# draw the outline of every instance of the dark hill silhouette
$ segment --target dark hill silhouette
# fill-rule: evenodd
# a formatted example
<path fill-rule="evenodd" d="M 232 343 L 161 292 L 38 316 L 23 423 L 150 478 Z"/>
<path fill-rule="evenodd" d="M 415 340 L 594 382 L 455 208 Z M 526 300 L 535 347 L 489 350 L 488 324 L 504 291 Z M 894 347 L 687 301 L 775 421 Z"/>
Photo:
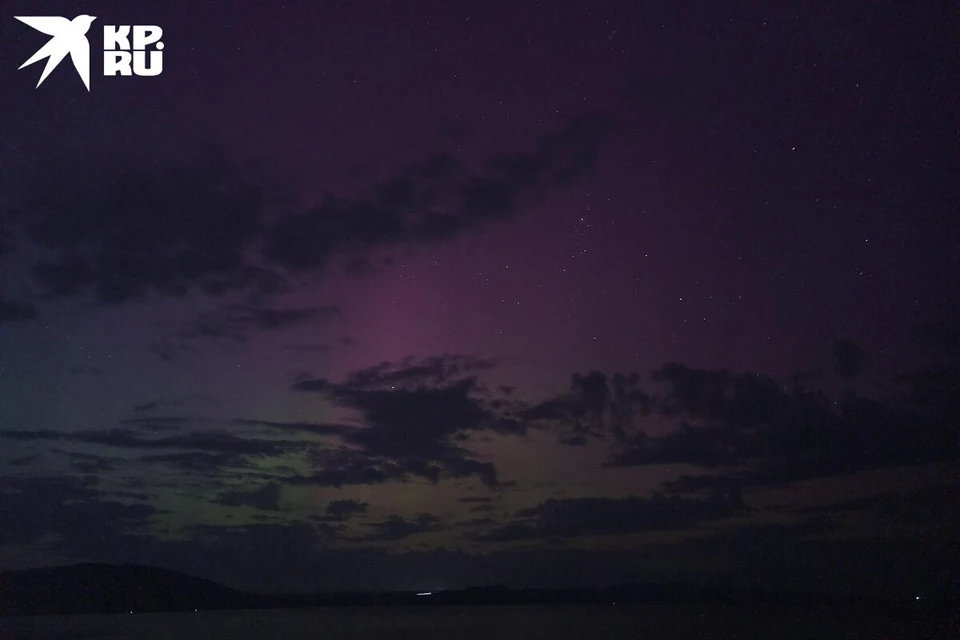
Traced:
<path fill-rule="evenodd" d="M 463 605 L 573 605 L 577 604 L 612 605 L 636 604 L 782 606 L 880 606 L 910 611 L 935 606 L 931 603 L 885 601 L 807 593 L 773 593 L 747 589 L 676 584 L 624 584 L 606 588 L 560 589 L 515 589 L 499 586 L 478 587 L 456 591 L 442 591 L 423 596 L 407 592 L 332 593 L 307 595 L 262 595 L 242 592 L 211 581 L 168 570 L 136 565 L 79 564 L 71 566 L 0 573 L 0 615 L 23 615 L 144 612 L 297 607 L 384 605 L 422 606 Z"/>
<path fill-rule="evenodd" d="M 71 566 L 0 573 L 0 615 L 22 614 L 75 613 L 104 613 L 189 610 L 198 608 L 211 609 L 243 608 L 255 605 L 257 598 L 207 580 L 168 570 L 135 565 L 76 564 Z"/>

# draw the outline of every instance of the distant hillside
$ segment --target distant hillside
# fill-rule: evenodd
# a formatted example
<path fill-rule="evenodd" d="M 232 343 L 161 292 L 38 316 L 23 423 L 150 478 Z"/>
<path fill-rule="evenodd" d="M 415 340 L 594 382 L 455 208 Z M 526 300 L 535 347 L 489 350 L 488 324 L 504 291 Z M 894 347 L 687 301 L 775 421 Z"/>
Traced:
<path fill-rule="evenodd" d="M 7 572 L 0 573 L 0 615 L 23 614 L 30 615 L 56 613 L 104 613 L 188 610 L 197 608 L 212 609 L 247 608 L 256 604 L 257 598 L 207 580 L 172 571 L 142 566 L 128 565 L 77 564 L 72 566 Z"/>
<path fill-rule="evenodd" d="M 407 592 L 332 593 L 307 595 L 260 595 L 241 592 L 210 581 L 173 571 L 134 565 L 81 564 L 65 567 L 0 573 L 0 615 L 21 615 L 179 611 L 255 608 L 386 605 L 420 606 L 467 605 L 627 605 L 631 604 L 780 606 L 785 605 L 817 606 L 826 605 L 882 607 L 912 611 L 928 607 L 934 603 L 872 601 L 867 599 L 840 598 L 808 593 L 771 593 L 746 589 L 675 584 L 643 584 L 581 589 L 516 589 L 494 586 L 419 595 Z"/>

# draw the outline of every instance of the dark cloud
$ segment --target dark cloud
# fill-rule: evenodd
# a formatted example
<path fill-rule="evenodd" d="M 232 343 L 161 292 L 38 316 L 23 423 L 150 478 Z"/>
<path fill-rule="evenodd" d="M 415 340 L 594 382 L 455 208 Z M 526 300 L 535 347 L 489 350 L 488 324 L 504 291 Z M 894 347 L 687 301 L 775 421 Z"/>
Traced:
<path fill-rule="evenodd" d="M 374 534 L 360 538 L 365 541 L 395 541 L 426 532 L 443 530 L 447 528 L 440 518 L 432 514 L 422 513 L 415 518 L 409 520 L 397 515 L 393 515 L 385 520 L 379 522 L 365 523 L 364 526 L 374 529 Z"/>
<path fill-rule="evenodd" d="M 426 449 L 445 448 L 447 439 L 460 432 L 484 429 L 488 420 L 492 423 L 495 418 L 472 394 L 476 383 L 469 379 L 447 385 L 412 389 L 363 389 L 347 386 L 336 386 L 329 395 L 340 405 L 361 411 L 369 426 L 350 435 L 349 440 L 364 447 L 371 452 L 385 454 L 418 453 Z"/>
<path fill-rule="evenodd" d="M 235 453 L 189 452 L 177 452 L 179 453 L 151 454 L 142 456 L 138 459 L 141 463 L 168 465 L 188 472 L 205 473 L 213 473 L 230 468 L 244 468 L 251 465 L 251 461 L 247 456 Z"/>
<path fill-rule="evenodd" d="M 197 352 L 196 341 L 219 340 L 245 342 L 252 335 L 285 330 L 291 327 L 317 323 L 341 316 L 339 309 L 331 306 L 318 306 L 298 308 L 276 308 L 250 303 L 236 303 L 221 306 L 214 311 L 199 314 L 179 329 L 160 338 L 150 349 L 167 362 L 181 352 Z"/>
<path fill-rule="evenodd" d="M 501 362 L 497 359 L 482 358 L 468 355 L 440 355 L 421 359 L 410 357 L 396 363 L 387 362 L 351 373 L 344 382 L 344 386 L 367 389 L 414 385 L 439 385 L 462 380 L 466 375 L 492 369 Z"/>
<path fill-rule="evenodd" d="M 400 244 L 411 245 L 444 241 L 489 222 L 514 218 L 525 204 L 581 175 L 590 167 L 607 124 L 603 117 L 587 116 L 572 121 L 562 132 L 540 139 L 532 151 L 496 156 L 474 173 L 446 155 L 436 155 L 402 169 L 354 199 L 328 194 L 319 207 L 303 212 L 291 212 L 292 193 L 261 168 L 237 165 L 218 150 L 203 150 L 192 161 L 133 163 L 88 156 L 86 171 L 50 165 L 32 182 L 23 185 L 22 221 L 30 241 L 46 252 L 32 267 L 36 282 L 53 296 L 73 296 L 91 292 L 102 303 L 120 303 L 149 296 L 182 297 L 195 291 L 215 298 L 238 292 L 273 294 L 288 288 L 284 271 L 320 270 L 336 255 L 350 256 L 349 271 L 360 276 L 373 266 L 365 252 Z M 31 319 L 36 312 L 28 304 L 6 302 L 0 308 L 2 321 Z M 5 253 L 12 234 L 6 223 L 0 231 L 0 246 Z"/>
<path fill-rule="evenodd" d="M 242 438 L 223 431 L 213 431 L 197 432 L 159 438 L 146 438 L 134 431 L 123 429 L 112 429 L 71 432 L 45 431 L 22 431 L 10 430 L 0 431 L 0 437 L 22 441 L 63 441 L 103 445 L 118 448 L 143 449 L 181 449 L 235 453 L 247 455 L 265 455 L 281 453 L 291 447 L 303 444 L 293 441 L 284 441 Z"/>
<path fill-rule="evenodd" d="M 132 409 L 133 412 L 138 413 L 154 411 L 162 406 L 164 401 L 162 400 L 155 401 L 147 402 L 135 405 Z"/>
<path fill-rule="evenodd" d="M 325 529 L 307 522 L 292 522 L 288 523 L 258 523 L 233 526 L 193 525 L 185 529 L 196 540 L 205 546 L 221 549 L 232 549 L 232 558 L 247 558 L 253 555 L 263 554 L 264 550 L 270 550 L 269 557 L 274 561 L 289 567 L 291 562 L 300 562 L 318 547 Z M 296 559 L 298 553 L 300 558 Z"/>
<path fill-rule="evenodd" d="M 603 438 L 609 433 L 621 437 L 642 417 L 649 413 L 652 399 L 639 386 L 639 374 L 616 374 L 609 377 L 601 372 L 594 371 L 587 374 L 574 374 L 571 379 L 570 390 L 566 393 L 533 406 L 522 409 L 517 416 L 522 420 L 545 424 L 559 430 L 561 443 L 572 445 L 585 445 L 588 441 L 588 437 Z"/>
<path fill-rule="evenodd" d="M 496 510 L 496 507 L 492 504 L 487 503 L 483 504 L 478 504 L 467 509 L 471 512 L 478 512 L 476 513 L 485 512 L 491 512 Z"/>
<path fill-rule="evenodd" d="M 284 478 L 285 482 L 298 486 L 340 487 L 347 485 L 380 484 L 393 480 L 402 480 L 413 471 L 424 471 L 420 469 L 410 469 L 392 460 L 367 456 L 362 451 L 344 450 L 313 452 L 311 457 L 316 470 L 308 475 L 294 475 Z M 440 477 L 438 468 L 434 477 Z"/>
<path fill-rule="evenodd" d="M 29 238 L 55 256 L 34 265 L 35 279 L 49 292 L 62 297 L 91 291 L 103 303 L 118 303 L 150 295 L 182 297 L 194 290 L 212 296 L 247 290 L 275 292 L 282 283 L 276 274 L 249 261 L 250 248 L 263 231 L 265 214 L 279 203 L 279 195 L 261 172 L 239 167 L 217 152 L 196 154 L 191 164 L 180 159 L 175 163 L 110 163 L 119 169 L 103 172 L 97 157 L 88 158 L 89 172 L 54 170 L 45 172 L 47 184 L 35 184 L 27 199 Z"/>
<path fill-rule="evenodd" d="M 345 252 L 354 253 L 399 244 L 419 244 L 446 241 L 465 231 L 496 221 L 508 220 L 518 215 L 523 205 L 542 196 L 544 192 L 570 182 L 590 167 L 607 124 L 603 117 L 588 116 L 574 120 L 561 133 L 542 138 L 531 152 L 499 155 L 489 160 L 480 172 L 472 172 L 448 156 L 437 155 L 415 164 L 374 186 L 366 197 L 352 200 L 330 196 L 316 209 L 281 219 L 266 235 L 265 256 L 294 272 L 323 268 L 334 254 Z M 362 275 L 371 265 L 354 255 L 350 264 L 361 265 L 355 271 Z"/>
<path fill-rule="evenodd" d="M 198 431 L 160 437 L 145 437 L 139 432 L 144 428 L 150 428 L 150 423 L 146 422 L 136 431 L 125 429 L 92 430 L 73 432 L 0 430 L 0 437 L 23 442 L 65 442 L 144 452 L 137 460 L 142 463 L 167 465 L 191 472 L 211 473 L 230 468 L 248 468 L 254 459 L 277 455 L 291 451 L 302 451 L 305 445 L 303 441 L 240 437 L 224 431 Z M 102 472 L 114 469 L 121 463 L 120 459 L 107 456 L 94 456 L 73 452 L 64 452 L 71 456 L 74 468 L 91 472 Z M 165 424 L 159 424 L 163 431 L 169 430 Z"/>
<path fill-rule="evenodd" d="M 773 484 L 860 471 L 865 469 L 948 460 L 957 449 L 956 438 L 945 422 L 923 418 L 923 414 L 893 399 L 883 403 L 848 392 L 838 401 L 833 401 L 820 391 L 807 390 L 795 380 L 791 389 L 766 376 L 694 369 L 678 364 L 668 364 L 653 374 L 655 380 L 666 385 L 666 391 L 656 397 L 655 410 L 661 415 L 679 420 L 678 430 L 652 438 L 637 428 L 622 438 L 608 464 L 615 466 L 686 463 L 709 468 L 735 468 L 734 472 L 678 480 L 665 486 L 670 490 L 683 492 L 715 486 Z"/>
<path fill-rule="evenodd" d="M 3 464 L 8 467 L 19 467 L 31 465 L 43 459 L 43 455 L 35 454 L 26 456 L 4 459 Z"/>
<path fill-rule="evenodd" d="M 468 496 L 459 498 L 458 501 L 462 503 L 487 503 L 493 500 L 489 497 L 481 496 Z"/>
<path fill-rule="evenodd" d="M 387 363 L 353 373 L 342 384 L 320 379 L 303 380 L 293 384 L 295 390 L 321 393 L 340 406 L 359 412 L 366 426 L 343 434 L 343 442 L 360 448 L 361 454 L 341 452 L 332 461 L 329 456 L 323 461 L 339 463 L 332 476 L 329 469 L 316 475 L 314 481 L 326 483 L 341 477 L 358 478 L 396 478 L 410 473 L 436 481 L 440 476 L 465 477 L 477 475 L 488 485 L 495 486 L 498 482 L 493 464 L 477 460 L 467 451 L 453 444 L 455 439 L 469 433 L 486 430 L 507 433 L 523 433 L 523 425 L 496 412 L 484 397 L 484 391 L 470 373 L 494 366 L 492 362 L 464 356 L 442 356 L 418 361 L 409 359 L 398 365 Z"/>
<path fill-rule="evenodd" d="M 676 363 L 668 363 L 653 373 L 653 379 L 666 385 L 668 390 L 659 400 L 659 411 L 666 415 L 686 414 L 706 422 L 747 427 L 752 427 L 770 420 L 786 399 L 779 384 L 770 377 L 757 374 L 731 374 L 723 370 L 718 371 L 697 369 Z"/>
<path fill-rule="evenodd" d="M 134 428 L 71 432 L 5 430 L 0 437 L 23 441 L 64 441 L 157 452 L 145 460 L 181 465 L 185 468 L 210 468 L 215 465 L 246 466 L 249 456 L 270 456 L 294 451 L 306 454 L 315 469 L 307 474 L 286 473 L 276 479 L 296 485 L 333 486 L 385 483 L 419 477 L 435 483 L 444 478 L 477 478 L 490 487 L 503 486 L 493 463 L 480 458 L 465 445 L 477 433 L 524 434 L 528 425 L 556 430 L 561 443 L 585 446 L 594 438 L 609 438 L 609 467 L 684 463 L 711 469 L 712 473 L 685 477 L 665 483 L 662 489 L 674 495 L 773 484 L 851 473 L 866 469 L 950 459 L 958 444 L 947 417 L 956 409 L 955 393 L 944 376 L 944 400 L 907 398 L 903 402 L 883 403 L 848 392 L 837 401 L 804 386 L 806 381 L 795 376 L 788 387 L 767 376 L 696 369 L 672 362 L 654 372 L 655 394 L 639 389 L 639 376 L 593 373 L 572 376 L 570 392 L 534 406 L 500 400 L 478 381 L 476 373 L 489 371 L 498 362 L 466 356 L 439 356 L 378 365 L 349 374 L 342 383 L 308 377 L 292 383 L 295 390 L 319 393 L 342 408 L 357 412 L 359 425 L 238 419 L 231 424 L 262 429 L 261 434 L 206 430 L 168 435 L 163 433 L 197 418 L 134 416 L 121 423 Z M 676 429 L 655 437 L 645 434 L 645 420 L 652 414 L 678 422 Z M 331 438 L 321 448 L 309 440 L 282 438 L 295 434 Z M 923 383 L 927 395 L 937 386 Z"/>
<path fill-rule="evenodd" d="M 307 476 L 296 475 L 285 478 L 285 481 L 295 485 L 340 487 L 346 485 L 379 484 L 391 481 L 405 481 L 412 477 L 422 477 L 436 484 L 442 478 L 462 478 L 477 476 L 488 486 L 501 486 L 493 464 L 469 459 L 470 453 L 460 449 L 449 447 L 444 449 L 435 448 L 430 451 L 430 455 L 412 453 L 387 455 L 370 453 L 362 449 L 352 449 L 348 448 L 315 450 L 310 452 L 310 457 L 317 470 Z"/>
<path fill-rule="evenodd" d="M 643 532 L 690 528 L 702 523 L 742 514 L 747 510 L 738 496 L 726 496 L 719 493 L 705 499 L 692 499 L 655 495 L 650 499 L 631 496 L 623 499 L 597 498 L 551 499 L 535 507 L 516 512 L 518 520 L 478 536 L 479 540 L 502 542 L 547 538 L 563 538 L 596 535 L 620 535 Z"/>
<path fill-rule="evenodd" d="M 247 491 L 243 490 L 235 490 L 222 492 L 213 502 L 224 506 L 238 507 L 245 506 L 263 510 L 277 511 L 280 507 L 281 486 L 276 483 L 267 483 L 256 489 Z"/>
<path fill-rule="evenodd" d="M 677 430 L 659 437 L 648 437 L 642 432 L 631 435 L 626 441 L 613 455 L 608 464 L 612 466 L 639 466 L 664 463 L 683 463 L 709 467 L 735 465 L 754 457 L 752 452 L 745 449 L 749 442 L 749 436 L 745 436 L 742 432 L 728 430 L 721 427 L 693 427 L 684 421 Z"/>
<path fill-rule="evenodd" d="M 10 544 L 31 542 L 51 534 L 62 536 L 68 549 L 80 551 L 100 536 L 110 537 L 117 531 L 141 530 L 159 511 L 148 504 L 128 504 L 110 499 L 81 479 L 64 477 L 28 477 L 12 476 L 3 478 L 0 484 L 0 516 L 5 523 L 17 524 L 0 528 L 0 542 Z"/>
<path fill-rule="evenodd" d="M 511 486 L 514 482 L 503 482 L 498 477 L 496 468 L 493 463 L 480 461 L 467 457 L 471 454 L 462 450 L 452 449 L 445 457 L 439 458 L 444 468 L 444 475 L 456 478 L 478 477 L 483 484 L 489 487 L 498 488 Z"/>
<path fill-rule="evenodd" d="M 353 515 L 365 514 L 367 510 L 368 504 L 364 502 L 353 500 L 336 500 L 330 502 L 326 508 L 326 514 L 335 520 L 342 521 L 349 519 Z"/>
<path fill-rule="evenodd" d="M 67 451 L 56 449 L 51 450 L 66 457 L 70 462 L 73 468 L 82 473 L 98 474 L 107 473 L 117 470 L 125 461 L 120 458 L 79 452 Z"/>
<path fill-rule="evenodd" d="M 903 526 L 911 527 L 918 522 L 930 521 L 935 522 L 943 533 L 960 530 L 960 510 L 954 508 L 960 499 L 960 486 L 954 478 L 954 482 L 836 502 L 824 505 L 810 506 L 792 510 L 794 513 L 817 516 L 853 512 L 864 512 L 877 518 L 884 527 Z"/>
<path fill-rule="evenodd" d="M 313 307 L 278 309 L 247 304 L 234 304 L 223 306 L 215 312 L 197 316 L 186 331 L 187 335 L 194 337 L 225 338 L 244 341 L 250 331 L 275 331 L 302 324 L 339 316 L 341 312 L 335 307 Z"/>
<path fill-rule="evenodd" d="M 472 528 L 493 525 L 497 523 L 492 518 L 486 517 L 481 518 L 475 518 L 467 520 L 457 521 L 454 526 Z"/>
<path fill-rule="evenodd" d="M 685 475 L 674 480 L 662 482 L 661 487 L 665 492 L 682 494 L 686 493 L 711 492 L 719 491 L 725 493 L 732 494 L 738 492 L 743 485 L 743 481 L 740 477 L 732 476 L 719 476 L 705 474 L 695 476 Z"/>
<path fill-rule="evenodd" d="M 0 323 L 13 322 L 22 322 L 35 319 L 38 315 L 37 308 L 32 304 L 28 302 L 20 300 L 10 300 L 0 299 Z"/>
<path fill-rule="evenodd" d="M 358 428 L 336 423 L 290 422 L 244 419 L 234 419 L 231 423 L 244 426 L 263 427 L 274 431 L 285 432 L 301 432 L 323 436 L 341 436 L 357 429 Z"/>

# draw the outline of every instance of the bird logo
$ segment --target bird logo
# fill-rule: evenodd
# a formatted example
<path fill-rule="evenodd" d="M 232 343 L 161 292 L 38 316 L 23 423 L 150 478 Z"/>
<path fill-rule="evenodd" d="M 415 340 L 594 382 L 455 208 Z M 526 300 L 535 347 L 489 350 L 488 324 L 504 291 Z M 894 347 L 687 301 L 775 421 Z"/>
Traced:
<path fill-rule="evenodd" d="M 96 17 L 82 14 L 71 20 L 57 16 L 16 16 L 16 19 L 41 32 L 52 37 L 48 42 L 18 68 L 22 69 L 44 58 L 49 58 L 37 84 L 37 88 L 69 53 L 72 62 L 88 91 L 90 90 L 90 49 L 86 34 Z"/>

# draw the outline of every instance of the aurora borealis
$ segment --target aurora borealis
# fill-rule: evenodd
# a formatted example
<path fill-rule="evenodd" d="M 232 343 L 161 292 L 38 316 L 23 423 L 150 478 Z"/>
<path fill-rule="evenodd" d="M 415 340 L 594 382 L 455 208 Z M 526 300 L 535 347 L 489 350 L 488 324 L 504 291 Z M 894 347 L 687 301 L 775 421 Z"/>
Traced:
<path fill-rule="evenodd" d="M 12 17 L 39 13 L 35 3 L 10 0 L 2 11 L 0 276 L 0 569 L 92 560 L 154 564 L 257 590 L 438 589 L 501 583 L 546 586 L 670 580 L 905 593 L 951 588 L 949 531 L 956 529 L 960 258 L 957 213 L 958 18 L 952 5 L 796 8 L 685 3 L 657 6 L 614 0 L 593 3 L 303 2 L 265 3 L 43 3 L 43 13 L 164 27 L 164 72 L 155 78 L 94 78 L 89 94 L 69 67 L 59 68 L 36 89 L 36 67 L 15 71 L 44 41 Z"/>

